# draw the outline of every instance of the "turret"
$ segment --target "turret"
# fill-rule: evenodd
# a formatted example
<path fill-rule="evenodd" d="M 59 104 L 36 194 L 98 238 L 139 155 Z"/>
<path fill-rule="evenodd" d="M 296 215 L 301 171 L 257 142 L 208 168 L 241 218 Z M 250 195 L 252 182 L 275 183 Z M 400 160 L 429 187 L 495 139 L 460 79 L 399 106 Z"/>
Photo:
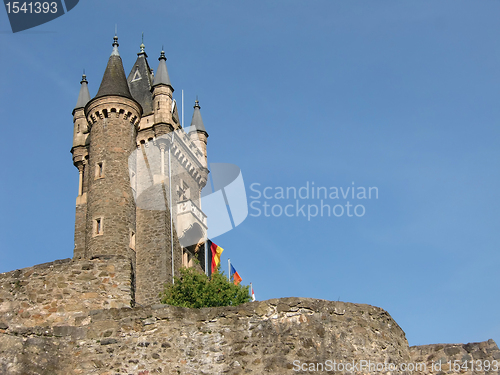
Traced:
<path fill-rule="evenodd" d="M 136 127 L 141 119 L 142 109 L 139 103 L 133 99 L 128 86 L 121 58 L 118 51 L 118 38 L 114 36 L 113 49 L 97 94 L 85 107 L 85 114 L 90 127 L 90 137 L 88 171 L 88 185 L 86 231 L 87 235 L 85 257 L 89 258 L 112 255 L 123 256 L 132 260 L 136 257 L 131 248 L 132 241 L 135 236 L 135 204 L 129 176 L 128 159 L 135 147 Z"/>
<path fill-rule="evenodd" d="M 193 115 L 188 135 L 195 145 L 197 145 L 200 150 L 204 153 L 205 159 L 205 168 L 207 165 L 207 142 L 208 134 L 204 126 L 200 111 L 200 105 L 197 99 L 195 102 Z"/>
<path fill-rule="evenodd" d="M 168 125 L 169 128 L 175 130 L 178 126 L 176 122 L 172 118 L 172 95 L 174 90 L 171 84 L 166 64 L 165 52 L 162 50 L 159 59 L 159 63 L 157 71 L 155 75 L 152 87 L 154 114 L 154 120 L 155 124 L 163 124 Z"/>
<path fill-rule="evenodd" d="M 87 137 L 87 123 L 85 117 L 84 108 L 90 100 L 90 96 L 88 88 L 88 82 L 84 73 L 82 77 L 80 90 L 77 102 L 72 114 L 73 114 L 74 129 L 73 142 L 73 148 L 79 146 L 85 146 L 85 142 Z"/>
<path fill-rule="evenodd" d="M 88 84 L 85 73 L 83 74 L 78 99 L 75 107 L 72 113 L 74 125 L 73 138 L 73 146 L 71 150 L 74 165 L 78 168 L 79 174 L 78 193 L 76 201 L 75 230 L 75 234 L 74 239 L 75 243 L 74 252 L 74 258 L 77 259 L 84 257 L 85 251 L 86 236 L 85 232 L 86 226 L 86 214 L 87 210 L 86 201 L 86 196 L 87 186 L 85 178 L 88 170 L 88 150 L 87 146 L 88 128 L 84 109 L 86 105 L 90 100 L 90 96 L 88 88 Z"/>

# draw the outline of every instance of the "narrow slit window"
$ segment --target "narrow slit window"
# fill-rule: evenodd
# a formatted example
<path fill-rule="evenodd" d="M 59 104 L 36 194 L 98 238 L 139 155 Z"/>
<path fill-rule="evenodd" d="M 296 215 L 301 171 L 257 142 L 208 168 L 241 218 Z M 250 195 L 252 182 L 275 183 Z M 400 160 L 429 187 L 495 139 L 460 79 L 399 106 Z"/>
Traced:
<path fill-rule="evenodd" d="M 97 162 L 96 171 L 96 178 L 102 178 L 103 176 L 103 162 L 99 162 L 98 164 Z"/>
<path fill-rule="evenodd" d="M 131 231 L 130 236 L 130 245 L 129 245 L 131 249 L 135 250 L 136 237 L 135 232 Z"/>
<path fill-rule="evenodd" d="M 94 235 L 101 235 L 103 232 L 103 227 L 102 218 L 96 218 L 94 222 Z"/>

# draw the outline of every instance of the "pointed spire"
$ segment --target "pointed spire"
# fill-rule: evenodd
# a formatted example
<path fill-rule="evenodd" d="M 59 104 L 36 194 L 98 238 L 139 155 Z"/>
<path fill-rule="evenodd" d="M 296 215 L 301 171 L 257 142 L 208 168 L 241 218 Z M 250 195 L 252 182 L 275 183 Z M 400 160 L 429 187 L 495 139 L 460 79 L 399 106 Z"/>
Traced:
<path fill-rule="evenodd" d="M 145 51 L 144 43 L 140 44 L 141 52 L 137 54 L 137 59 L 128 76 L 127 80 L 130 92 L 133 98 L 142 106 L 144 115 L 152 113 L 154 111 L 152 99 L 151 90 L 153 79 L 147 58 L 148 56 Z"/>
<path fill-rule="evenodd" d="M 166 64 L 166 60 L 165 53 L 162 46 L 162 50 L 159 59 L 159 65 L 157 70 L 156 73 L 153 84 L 153 87 L 162 84 L 169 86 L 173 89 L 173 88 L 170 81 Z"/>
<path fill-rule="evenodd" d="M 86 104 L 90 101 L 90 96 L 88 88 L 88 82 L 86 78 L 85 72 L 84 70 L 82 77 L 81 85 L 79 94 L 75 109 L 84 108 Z"/>
<path fill-rule="evenodd" d="M 191 128 L 190 132 L 196 131 L 201 132 L 207 133 L 203 123 L 202 117 L 201 117 L 199 101 L 197 99 L 195 102 L 193 115 L 191 123 Z"/>
<path fill-rule="evenodd" d="M 140 52 L 136 55 L 140 56 L 141 55 L 145 55 L 145 57 L 148 57 L 145 51 L 144 38 L 144 31 L 142 34 L 142 39 L 140 47 Z"/>
<path fill-rule="evenodd" d="M 116 34 L 113 39 L 114 40 L 113 45 L 112 43 L 113 49 L 111 55 L 112 56 L 120 56 L 119 53 L 118 48 L 119 44 L 118 43 L 118 38 Z"/>
<path fill-rule="evenodd" d="M 128 86 L 122 62 L 121 58 L 118 52 L 118 37 L 115 35 L 113 39 L 113 50 L 110 57 L 97 94 L 95 98 L 112 95 L 122 96 L 131 99 L 133 99 Z"/>

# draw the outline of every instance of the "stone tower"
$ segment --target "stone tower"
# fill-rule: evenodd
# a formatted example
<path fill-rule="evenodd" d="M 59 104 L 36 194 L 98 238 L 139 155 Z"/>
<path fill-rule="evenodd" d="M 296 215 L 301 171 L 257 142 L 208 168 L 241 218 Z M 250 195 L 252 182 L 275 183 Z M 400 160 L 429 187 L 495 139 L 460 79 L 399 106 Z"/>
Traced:
<path fill-rule="evenodd" d="M 115 35 L 112 51 L 96 96 L 91 99 L 87 79 L 83 76 L 77 104 L 73 111 L 74 131 L 72 152 L 74 164 L 79 170 L 78 196 L 76 202 L 74 259 L 86 259 L 118 257 L 129 259 L 132 265 L 135 301 L 142 305 L 158 302 L 158 295 L 166 282 L 171 282 L 181 266 L 193 266 L 192 259 L 197 257 L 203 270 L 205 263 L 203 247 L 207 232 L 206 217 L 201 210 L 201 190 L 206 184 L 208 175 L 206 149 L 208 135 L 202 122 L 198 100 L 195 104 L 192 125 L 187 133 L 181 126 L 166 63 L 165 52 L 161 51 L 158 68 L 155 75 L 149 65 L 144 44 L 141 44 L 137 59 L 127 79 L 118 50 L 118 39 Z"/>

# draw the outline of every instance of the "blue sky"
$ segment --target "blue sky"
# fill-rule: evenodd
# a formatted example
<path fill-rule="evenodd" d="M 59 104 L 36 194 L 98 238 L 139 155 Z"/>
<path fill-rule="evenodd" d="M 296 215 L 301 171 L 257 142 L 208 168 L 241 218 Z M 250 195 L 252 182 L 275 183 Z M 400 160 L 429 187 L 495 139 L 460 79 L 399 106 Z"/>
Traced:
<path fill-rule="evenodd" d="M 184 90 L 186 123 L 191 119 L 193 102 L 198 94 L 205 126 L 210 135 L 208 145 L 209 161 L 237 164 L 241 169 L 251 205 L 297 205 L 296 200 L 256 199 L 249 186 L 300 188 L 308 183 L 328 187 L 378 187 L 378 199 L 350 200 L 350 204 L 365 206 L 365 216 L 318 217 L 249 216 L 240 226 L 213 240 L 224 249 L 222 264 L 229 256 L 245 283 L 253 282 L 257 299 L 294 296 L 372 304 L 386 309 L 404 330 L 411 345 L 445 342 L 474 342 L 492 338 L 500 342 L 499 299 L 499 216 L 500 108 L 498 104 L 500 81 L 500 2 L 490 1 L 260 1 L 173 1 L 83 0 L 64 16 L 33 29 L 12 35 L 5 11 L 0 11 L 0 114 L 3 140 L 0 155 L 0 272 L 72 256 L 75 201 L 79 175 L 71 160 L 72 112 L 77 99 L 83 68 L 86 72 L 92 97 L 96 93 L 110 53 L 114 27 L 118 24 L 119 47 L 127 75 L 135 60 L 143 33 L 150 64 L 156 71 L 162 44 L 166 52 L 168 69 L 178 103 Z M 321 205 L 318 199 L 299 200 L 299 205 Z M 348 199 L 325 200 L 328 205 L 345 205 Z"/>

